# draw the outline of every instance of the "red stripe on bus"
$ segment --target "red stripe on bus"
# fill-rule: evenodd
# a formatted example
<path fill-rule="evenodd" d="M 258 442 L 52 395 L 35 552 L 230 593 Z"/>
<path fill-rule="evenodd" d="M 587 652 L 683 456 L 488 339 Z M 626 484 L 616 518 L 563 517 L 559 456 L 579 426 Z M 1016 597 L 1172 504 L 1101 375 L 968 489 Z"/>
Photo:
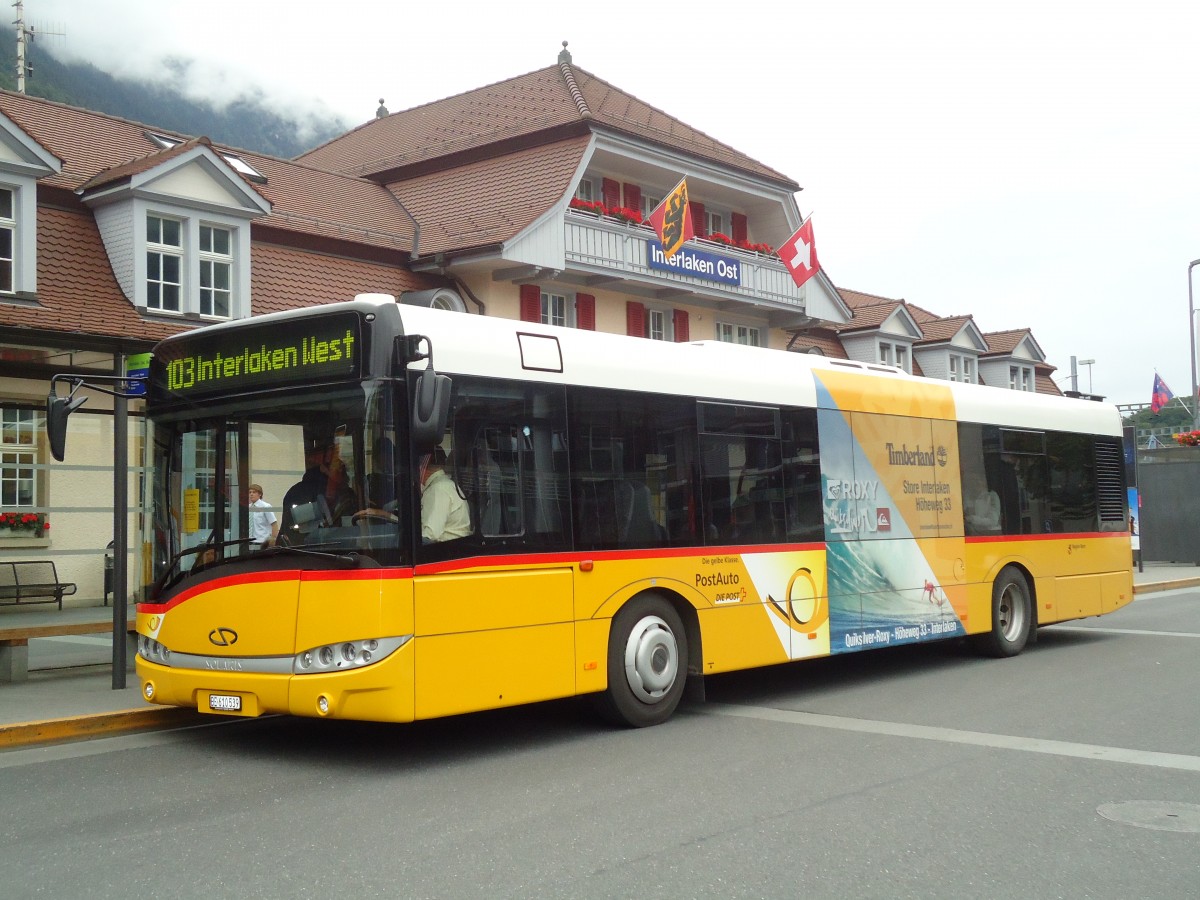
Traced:
<path fill-rule="evenodd" d="M 1092 539 L 1129 539 L 1129 532 L 1091 532 L 1019 535 L 1002 535 L 968 536 L 964 538 L 967 544 L 986 543 L 1069 540 Z"/>

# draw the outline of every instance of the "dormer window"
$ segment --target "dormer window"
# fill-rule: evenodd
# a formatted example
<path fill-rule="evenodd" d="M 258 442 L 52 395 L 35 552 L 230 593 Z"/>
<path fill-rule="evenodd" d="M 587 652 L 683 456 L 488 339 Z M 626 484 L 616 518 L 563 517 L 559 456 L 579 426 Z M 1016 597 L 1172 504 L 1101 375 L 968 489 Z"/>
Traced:
<path fill-rule="evenodd" d="M 0 188 L 0 293 L 12 293 L 14 289 L 14 259 L 16 224 L 13 191 L 5 188 Z"/>
<path fill-rule="evenodd" d="M 239 302 L 237 287 L 237 264 L 238 228 L 182 216 L 174 216 L 154 211 L 145 215 L 145 306 L 148 311 L 225 319 L 246 314 L 244 300 Z"/>
<path fill-rule="evenodd" d="M 182 241 L 182 222 L 149 214 L 147 222 L 147 305 L 149 309 L 176 313 L 181 311 L 183 248 Z"/>
<path fill-rule="evenodd" d="M 231 310 L 232 282 L 232 234 L 229 229 L 201 224 L 200 229 L 200 315 L 228 318 Z"/>

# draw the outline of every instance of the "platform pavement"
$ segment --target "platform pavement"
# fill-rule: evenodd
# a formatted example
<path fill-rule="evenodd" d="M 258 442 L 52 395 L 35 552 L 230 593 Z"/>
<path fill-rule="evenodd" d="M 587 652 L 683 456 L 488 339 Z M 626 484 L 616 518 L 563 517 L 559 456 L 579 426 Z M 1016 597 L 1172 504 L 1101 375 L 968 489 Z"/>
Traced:
<path fill-rule="evenodd" d="M 79 638 L 35 638 L 60 647 L 35 650 L 32 640 L 28 681 L 0 684 L 0 751 L 22 747 L 212 721 L 210 717 L 191 710 L 155 706 L 142 700 L 136 675 L 128 671 L 123 689 L 113 689 L 111 639 L 93 635 L 84 646 Z M 1135 595 L 1187 587 L 1200 587 L 1200 566 L 1169 563 L 1146 563 L 1141 571 L 1134 567 Z M 0 626 L 10 620 L 8 611 L 0 617 Z M 97 608 L 96 614 L 112 613 Z"/>

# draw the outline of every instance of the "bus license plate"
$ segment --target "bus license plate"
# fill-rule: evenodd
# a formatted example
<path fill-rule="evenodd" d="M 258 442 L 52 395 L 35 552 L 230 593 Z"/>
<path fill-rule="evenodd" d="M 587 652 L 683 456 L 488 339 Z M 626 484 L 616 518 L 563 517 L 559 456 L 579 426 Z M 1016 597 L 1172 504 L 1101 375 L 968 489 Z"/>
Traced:
<path fill-rule="evenodd" d="M 230 712 L 241 712 L 242 708 L 242 697 L 234 695 L 211 694 L 209 697 L 209 707 L 211 711 Z"/>

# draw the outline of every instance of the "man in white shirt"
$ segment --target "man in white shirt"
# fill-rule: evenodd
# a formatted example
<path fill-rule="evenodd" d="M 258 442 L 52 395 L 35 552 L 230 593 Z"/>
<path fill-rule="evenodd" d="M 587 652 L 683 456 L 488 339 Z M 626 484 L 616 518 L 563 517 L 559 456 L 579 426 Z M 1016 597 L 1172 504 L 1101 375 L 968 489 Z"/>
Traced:
<path fill-rule="evenodd" d="M 276 515 L 271 511 L 270 506 L 263 498 L 263 491 L 261 486 L 257 484 L 252 484 L 248 487 L 250 514 L 250 536 L 255 543 L 261 546 L 267 546 L 274 543 L 278 535 L 279 525 Z"/>
<path fill-rule="evenodd" d="M 468 504 L 455 483 L 444 471 L 446 456 L 444 449 L 438 445 L 433 453 L 422 457 L 420 474 L 421 482 L 421 504 L 422 538 L 424 543 L 439 542 L 467 536 L 472 533 Z"/>

